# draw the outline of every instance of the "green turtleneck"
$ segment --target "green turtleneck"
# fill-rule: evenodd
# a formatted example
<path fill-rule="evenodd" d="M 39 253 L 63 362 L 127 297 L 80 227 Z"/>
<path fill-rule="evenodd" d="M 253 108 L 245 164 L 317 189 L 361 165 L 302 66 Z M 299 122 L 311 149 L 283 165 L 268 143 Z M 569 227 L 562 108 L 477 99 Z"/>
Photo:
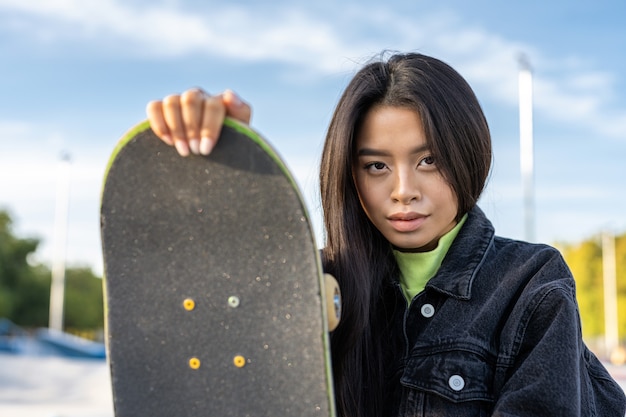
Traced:
<path fill-rule="evenodd" d="M 438 245 L 434 250 L 427 252 L 404 252 L 397 250 L 393 251 L 396 260 L 400 270 L 400 283 L 407 301 L 410 303 L 414 297 L 422 291 L 429 279 L 433 277 L 441 266 L 444 258 L 462 226 L 467 218 L 467 213 L 455 227 L 439 239 Z"/>

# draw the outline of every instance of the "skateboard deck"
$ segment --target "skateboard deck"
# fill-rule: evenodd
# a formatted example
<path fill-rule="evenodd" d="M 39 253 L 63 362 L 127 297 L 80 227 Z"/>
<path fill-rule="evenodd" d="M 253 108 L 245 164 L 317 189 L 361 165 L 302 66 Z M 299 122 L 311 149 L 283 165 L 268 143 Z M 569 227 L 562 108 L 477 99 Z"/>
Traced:
<path fill-rule="evenodd" d="M 255 416 L 335 416 L 329 348 L 328 317 L 322 269 L 307 211 L 292 175 L 271 146 L 250 128 L 227 118 L 219 142 L 210 156 L 182 157 L 156 137 L 145 121 L 123 136 L 110 158 L 102 191 L 101 212 L 101 233 L 104 262 L 106 308 L 106 342 L 116 417 Z"/>

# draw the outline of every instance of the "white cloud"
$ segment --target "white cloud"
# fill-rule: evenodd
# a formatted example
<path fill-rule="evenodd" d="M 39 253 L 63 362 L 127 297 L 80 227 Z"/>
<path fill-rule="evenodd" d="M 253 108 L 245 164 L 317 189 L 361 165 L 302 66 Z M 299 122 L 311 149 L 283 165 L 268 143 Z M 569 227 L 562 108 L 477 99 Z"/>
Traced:
<path fill-rule="evenodd" d="M 353 71 L 364 60 L 384 49 L 419 51 L 441 57 L 459 70 L 479 92 L 480 99 L 502 104 L 513 111 L 517 104 L 517 55 L 522 52 L 528 55 L 535 69 L 535 110 L 538 117 L 589 130 L 599 136 L 626 139 L 626 111 L 613 92 L 618 77 L 590 66 L 582 58 L 546 56 L 540 47 L 505 38 L 486 29 L 467 25 L 460 16 L 450 13 L 424 14 L 416 16 L 400 15 L 392 7 L 368 8 L 352 5 L 314 12 L 295 8 L 286 4 L 239 7 L 229 3 L 207 5 L 203 14 L 180 9 L 177 2 L 127 2 L 120 0 L 0 0 L 0 23 L 3 32 L 14 31 L 20 38 L 52 45 L 82 47 L 101 50 L 103 54 L 138 55 L 157 60 L 188 56 L 230 58 L 242 61 L 285 63 L 296 72 L 326 77 Z M 39 132 L 47 130 L 18 123 L 0 123 L 0 207 L 8 195 L 16 202 L 15 211 L 25 219 L 38 218 L 39 223 L 20 224 L 21 230 L 43 232 L 46 240 L 41 257 L 48 258 L 54 212 L 55 173 L 59 153 L 66 141 L 62 134 L 41 137 Z M 92 149 L 86 153 L 74 155 L 70 239 L 74 242 L 68 249 L 68 258 L 88 260 L 98 258 L 98 206 L 102 169 L 110 149 Z M 313 215 L 317 216 L 315 162 L 297 155 L 287 155 L 303 188 Z M 512 207 L 520 198 L 518 185 L 496 183 L 484 200 L 486 205 Z M 571 188 L 558 195 L 563 200 L 574 199 L 580 189 Z M 28 148 L 34 137 L 43 148 L 34 153 Z M 502 223 L 509 224 L 509 213 L 501 212 Z M 551 191 L 540 198 L 557 197 Z"/>
<path fill-rule="evenodd" d="M 320 71 L 332 71 L 336 69 L 328 59 L 345 55 L 337 42 L 337 36 L 333 28 L 296 10 L 285 10 L 275 14 L 262 16 L 250 10 L 234 6 L 213 7 L 202 15 L 186 12 L 164 5 L 134 7 L 119 0 L 52 0 L 24 2 L 20 0 L 0 0 L 0 7 L 18 14 L 40 19 L 38 29 L 40 33 L 54 33 L 51 38 L 61 40 L 77 38 L 77 29 L 84 39 L 106 44 L 111 43 L 119 49 L 125 47 L 155 57 L 169 57 L 195 53 L 226 56 L 246 60 L 275 60 L 287 63 L 313 65 Z"/>
<path fill-rule="evenodd" d="M 0 121 L 0 209 L 7 209 L 13 217 L 15 233 L 20 237 L 33 237 L 41 240 L 36 260 L 50 264 L 55 243 L 54 229 L 57 188 L 62 178 L 60 156 L 67 142 L 62 134 L 52 132 L 42 136 L 41 132 L 48 131 L 44 126 L 29 125 L 25 123 Z M 92 146 L 79 148 L 73 156 L 70 170 L 69 213 L 67 237 L 67 259 L 74 263 L 93 266 L 97 273 L 101 272 L 99 233 L 99 198 L 102 179 L 106 162 L 110 149 L 100 149 Z"/>
<path fill-rule="evenodd" d="M 505 38 L 481 28 L 466 26 L 458 16 L 443 13 L 417 16 L 398 15 L 388 8 L 364 10 L 353 5 L 332 13 L 318 14 L 288 7 L 243 7 L 211 4 L 202 14 L 185 11 L 172 4 L 126 3 L 119 0 L 44 0 L 38 1 L 0 0 L 0 8 L 23 19 L 36 18 L 38 30 L 58 39 L 76 39 L 77 30 L 87 41 L 113 48 L 118 52 L 126 48 L 154 58 L 167 58 L 193 54 L 228 57 L 248 61 L 273 61 L 293 65 L 300 70 L 325 74 L 344 73 L 348 64 L 351 71 L 363 58 L 388 48 L 403 50 L 420 50 L 440 56 L 458 68 L 483 95 L 512 107 L 517 105 L 517 55 L 525 51 L 537 68 L 535 76 L 535 104 L 537 114 L 561 122 L 570 122 L 610 137 L 626 138 L 626 109 L 617 107 L 611 100 L 611 93 L 615 80 L 610 74 L 584 68 L 579 59 L 544 57 L 539 48 Z"/>

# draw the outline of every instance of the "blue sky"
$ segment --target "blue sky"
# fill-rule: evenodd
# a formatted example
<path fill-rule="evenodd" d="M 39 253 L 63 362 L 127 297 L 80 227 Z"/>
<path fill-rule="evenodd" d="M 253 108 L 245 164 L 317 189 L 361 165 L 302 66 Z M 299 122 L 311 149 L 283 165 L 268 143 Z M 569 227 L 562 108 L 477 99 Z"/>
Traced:
<path fill-rule="evenodd" d="M 53 254 L 55 197 L 59 174 L 59 155 L 66 150 L 72 157 L 67 259 L 73 265 L 89 265 L 100 273 L 99 200 L 103 172 L 110 153 L 121 134 L 145 117 L 144 108 L 147 101 L 197 85 L 215 93 L 231 87 L 254 106 L 253 126 L 274 144 L 298 177 L 319 233 L 319 213 L 316 184 L 317 166 L 327 123 L 341 90 L 359 65 L 384 50 L 417 51 L 435 56 L 453 65 L 474 87 L 492 128 L 495 157 L 490 183 L 480 203 L 502 235 L 523 239 L 522 185 L 520 172 L 517 94 L 518 57 L 521 52 L 529 58 L 534 71 L 534 105 L 536 240 L 549 243 L 558 241 L 577 242 L 605 229 L 620 233 L 626 231 L 626 54 L 625 2 L 621 1 L 547 1 L 504 2 L 492 0 L 392 1 L 276 1 L 266 5 L 255 1 L 37 0 L 0 0 L 0 206 L 13 214 L 17 234 L 43 239 L 35 260 L 49 262 Z"/>

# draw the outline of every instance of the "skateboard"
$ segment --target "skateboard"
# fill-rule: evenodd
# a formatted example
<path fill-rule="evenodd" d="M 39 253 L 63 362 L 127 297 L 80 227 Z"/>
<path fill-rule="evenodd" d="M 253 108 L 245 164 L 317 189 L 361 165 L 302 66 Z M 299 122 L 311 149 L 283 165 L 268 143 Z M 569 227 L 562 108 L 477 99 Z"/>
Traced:
<path fill-rule="evenodd" d="M 107 167 L 101 198 L 101 234 L 104 265 L 106 344 L 116 417 L 257 416 L 335 416 L 328 333 L 339 323 L 341 295 L 333 278 L 324 274 L 306 208 L 297 185 L 284 162 L 263 138 L 248 127 L 227 118 L 217 145 L 210 156 L 180 157 L 174 149 L 158 139 L 145 121 L 132 129 L 118 142 Z"/>

